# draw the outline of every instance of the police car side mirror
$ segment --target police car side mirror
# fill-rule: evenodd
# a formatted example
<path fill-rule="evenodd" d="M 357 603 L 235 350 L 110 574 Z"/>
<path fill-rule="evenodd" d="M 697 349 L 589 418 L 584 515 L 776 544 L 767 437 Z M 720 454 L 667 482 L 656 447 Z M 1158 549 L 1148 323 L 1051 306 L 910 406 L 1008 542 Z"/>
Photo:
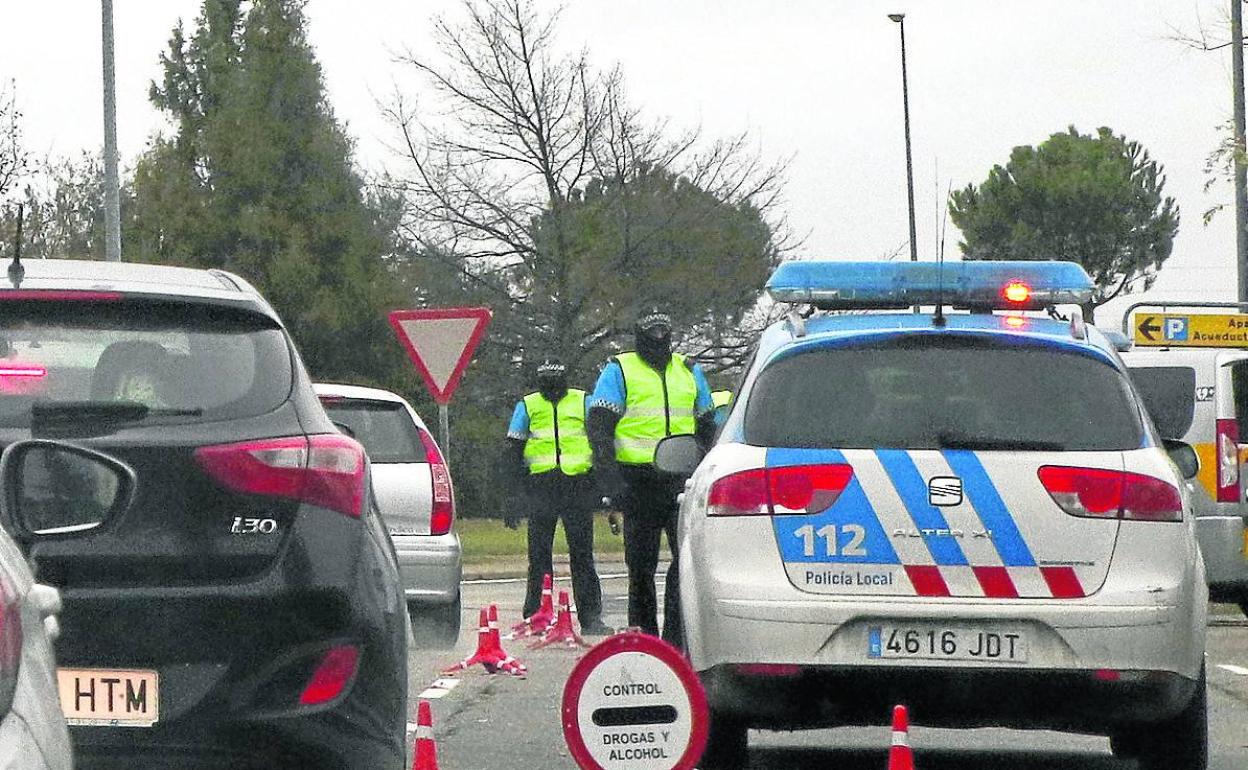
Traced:
<path fill-rule="evenodd" d="M 692 475 L 703 458 L 705 454 L 694 435 L 681 435 L 668 436 L 659 442 L 656 449 L 654 463 L 655 468 L 662 473 L 679 477 L 688 477 Z"/>
<path fill-rule="evenodd" d="M 28 543 L 40 539 L 70 537 L 104 528 L 131 505 L 136 487 L 135 473 L 129 465 L 108 455 L 80 446 L 60 441 L 37 439 L 17 442 L 5 448 L 0 458 L 0 520 L 18 540 Z"/>
<path fill-rule="evenodd" d="M 1164 439 L 1163 443 L 1167 453 L 1185 479 L 1192 479 L 1197 476 L 1200 466 L 1199 458 L 1192 446 L 1185 442 L 1173 439 Z"/>

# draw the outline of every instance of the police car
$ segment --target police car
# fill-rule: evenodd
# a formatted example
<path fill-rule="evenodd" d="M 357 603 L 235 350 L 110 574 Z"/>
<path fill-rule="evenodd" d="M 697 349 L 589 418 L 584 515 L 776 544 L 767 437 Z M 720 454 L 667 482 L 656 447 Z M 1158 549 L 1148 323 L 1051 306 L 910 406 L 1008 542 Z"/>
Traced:
<path fill-rule="evenodd" d="M 687 653 L 706 686 L 713 721 L 704 769 L 744 765 L 748 728 L 781 729 L 881 723 L 896 703 L 908 704 L 915 722 L 946 727 L 1007 726 L 1109 735 L 1114 753 L 1138 758 L 1142 768 L 1206 768 L 1207 741 L 1204 658 L 1207 594 L 1185 477 L 1196 474 L 1198 462 L 1191 446 L 1159 439 L 1112 343 L 1071 309 L 1069 322 L 1024 312 L 1088 301 L 1093 284 L 1077 264 L 1040 262 L 886 263 L 796 262 L 780 266 L 767 285 L 773 299 L 841 313 L 796 313 L 763 333 L 718 441 L 687 482 L 680 515 L 680 586 Z M 674 473 L 691 451 L 690 438 L 674 437 L 662 443 L 655 465 Z M 911 306 L 938 306 L 935 312 L 911 313 Z"/>

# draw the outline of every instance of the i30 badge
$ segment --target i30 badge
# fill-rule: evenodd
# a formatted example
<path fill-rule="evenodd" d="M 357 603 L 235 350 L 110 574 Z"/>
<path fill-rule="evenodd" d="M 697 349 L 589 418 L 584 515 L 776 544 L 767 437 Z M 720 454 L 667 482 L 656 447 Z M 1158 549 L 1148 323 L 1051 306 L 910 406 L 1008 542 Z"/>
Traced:
<path fill-rule="evenodd" d="M 959 506 L 963 501 L 963 483 L 961 478 L 952 476 L 932 477 L 928 483 L 929 495 L 929 505 L 943 507 Z"/>

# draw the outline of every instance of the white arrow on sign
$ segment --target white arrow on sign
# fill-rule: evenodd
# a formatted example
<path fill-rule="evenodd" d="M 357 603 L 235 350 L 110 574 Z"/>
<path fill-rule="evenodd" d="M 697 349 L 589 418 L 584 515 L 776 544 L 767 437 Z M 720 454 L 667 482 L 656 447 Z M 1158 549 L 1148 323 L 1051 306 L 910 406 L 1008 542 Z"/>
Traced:
<path fill-rule="evenodd" d="M 490 311 L 485 308 L 435 308 L 431 309 L 393 311 L 389 316 L 390 323 L 424 380 L 431 394 L 440 405 L 448 403 L 462 378 L 464 372 L 483 336 L 491 317 Z"/>

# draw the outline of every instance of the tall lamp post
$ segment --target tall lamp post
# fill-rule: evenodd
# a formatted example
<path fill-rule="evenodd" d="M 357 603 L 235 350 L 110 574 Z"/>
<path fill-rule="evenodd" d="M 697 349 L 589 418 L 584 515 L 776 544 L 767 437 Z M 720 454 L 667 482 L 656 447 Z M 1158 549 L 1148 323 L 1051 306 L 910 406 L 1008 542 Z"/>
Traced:
<path fill-rule="evenodd" d="M 917 261 L 917 247 L 914 190 L 910 131 L 910 118 L 908 96 L 908 84 L 906 63 L 904 23 L 905 13 L 888 14 L 888 18 L 900 26 L 904 121 L 906 156 L 907 184 L 909 223 L 909 238 L 911 261 Z"/>
<path fill-rule="evenodd" d="M 115 74 L 114 63 L 113 0 L 101 0 L 102 17 L 104 154 L 105 178 L 104 190 L 105 220 L 105 253 L 107 261 L 121 261 L 120 231 L 118 154 L 116 130 Z"/>

